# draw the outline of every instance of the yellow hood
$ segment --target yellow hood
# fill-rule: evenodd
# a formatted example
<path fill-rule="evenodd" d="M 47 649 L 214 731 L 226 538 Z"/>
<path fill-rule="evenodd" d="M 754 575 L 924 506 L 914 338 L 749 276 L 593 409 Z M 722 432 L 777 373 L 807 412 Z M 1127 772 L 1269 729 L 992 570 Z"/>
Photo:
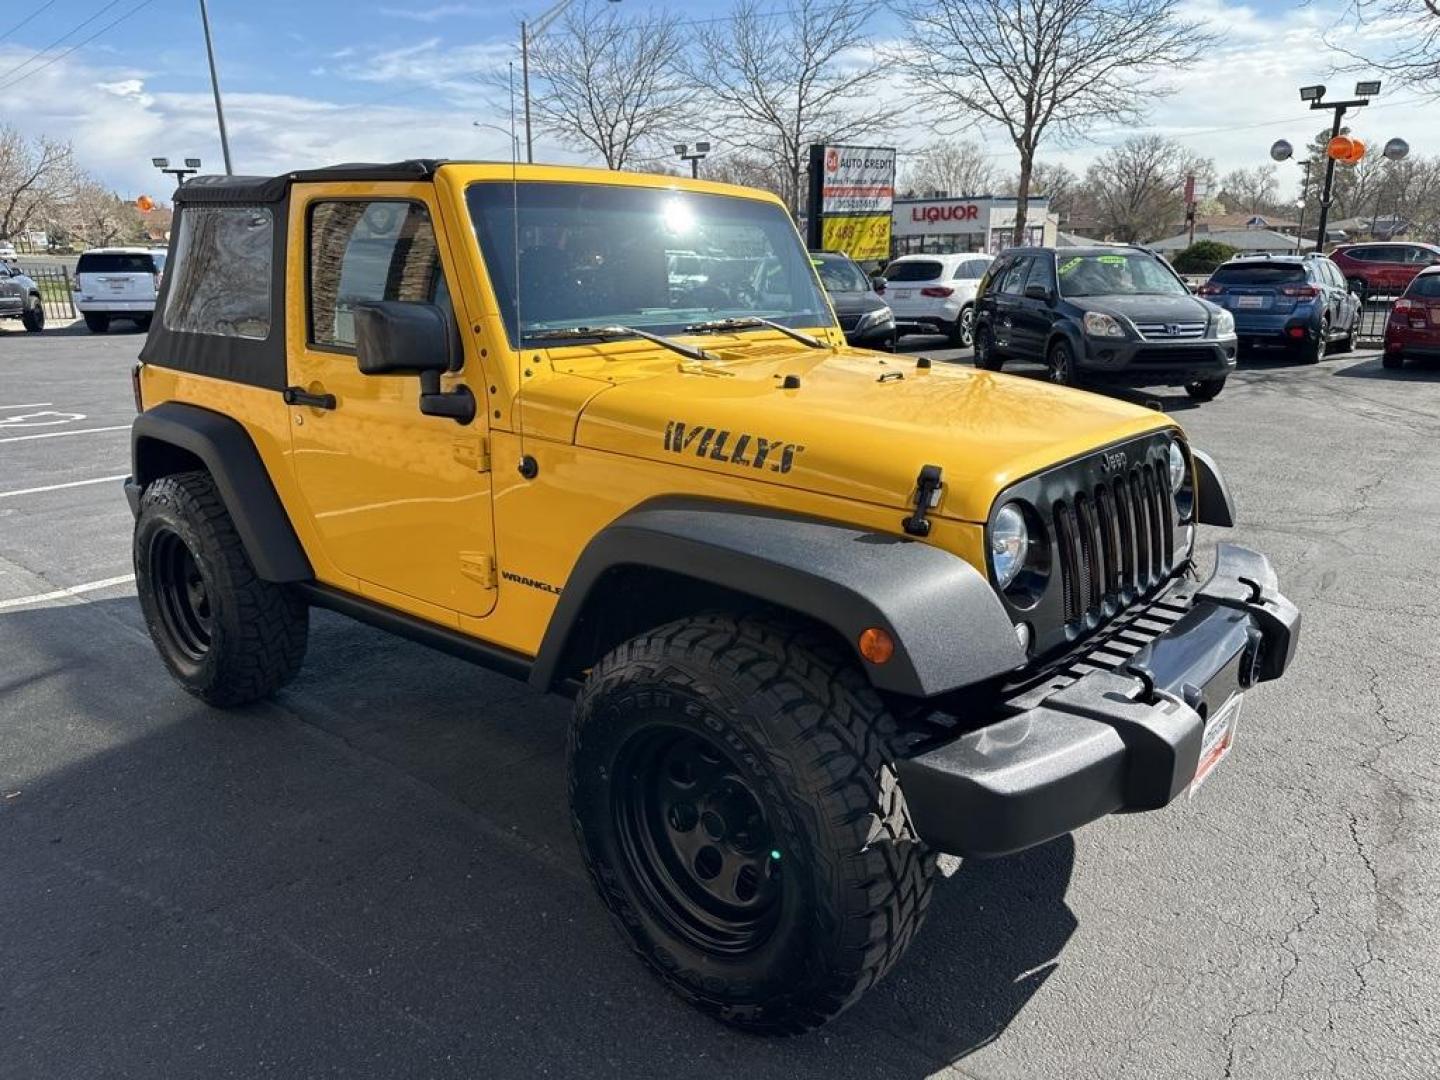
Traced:
<path fill-rule="evenodd" d="M 580 445 L 898 508 L 912 504 L 918 471 L 927 463 L 942 467 L 944 490 L 936 514 L 967 521 L 985 521 L 998 492 L 1020 479 L 1085 452 L 1174 424 L 1164 414 L 1106 397 L 1026 379 L 941 363 L 919 369 L 915 358 L 851 350 L 828 352 L 780 348 L 755 351 L 726 364 L 671 364 L 608 374 L 615 384 L 590 398 L 579 418 L 574 437 Z M 785 389 L 786 375 L 798 378 L 798 388 Z"/>

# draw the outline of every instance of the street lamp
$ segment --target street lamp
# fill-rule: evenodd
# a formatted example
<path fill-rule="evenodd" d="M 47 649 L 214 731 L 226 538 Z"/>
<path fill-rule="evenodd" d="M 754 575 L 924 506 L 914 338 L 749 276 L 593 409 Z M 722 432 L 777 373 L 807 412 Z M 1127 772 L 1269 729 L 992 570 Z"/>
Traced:
<path fill-rule="evenodd" d="M 707 141 L 697 141 L 693 146 L 693 153 L 689 144 L 681 143 L 674 144 L 674 148 L 677 155 L 681 160 L 690 162 L 692 178 L 698 178 L 698 163 L 707 156 L 711 149 L 711 144 Z"/>
<path fill-rule="evenodd" d="M 1312 110 L 1332 110 L 1334 114 L 1331 136 L 1332 141 L 1340 136 L 1343 117 L 1348 110 L 1368 105 L 1371 97 L 1378 96 L 1380 89 L 1380 81 L 1362 81 L 1356 83 L 1354 99 L 1330 103 L 1323 102 L 1326 87 L 1320 85 L 1299 88 L 1301 100 L 1308 102 Z M 1316 253 L 1324 253 L 1327 223 L 1332 197 L 1333 180 L 1336 158 L 1327 152 L 1317 231 Z"/>
<path fill-rule="evenodd" d="M 531 124 L 530 93 L 528 73 L 528 49 L 531 36 L 540 36 L 575 0 L 560 0 L 531 23 L 521 20 L 522 74 L 523 100 L 526 152 L 527 163 L 533 163 L 533 148 Z M 617 3 L 621 0 L 609 0 L 610 3 Z"/>
<path fill-rule="evenodd" d="M 1304 169 L 1301 194 L 1297 202 L 1299 209 L 1299 220 L 1297 224 L 1296 243 L 1295 250 L 1297 254 L 1301 254 L 1304 234 L 1304 220 L 1308 197 L 1308 188 L 1311 168 L 1314 163 L 1312 158 L 1298 162 Z"/>
<path fill-rule="evenodd" d="M 201 159 L 193 157 L 185 158 L 183 166 L 171 166 L 168 157 L 154 157 L 151 164 L 166 175 L 174 175 L 177 187 L 183 184 L 188 176 L 193 175 L 198 172 L 202 164 Z"/>
<path fill-rule="evenodd" d="M 519 154 L 519 137 L 512 130 L 508 130 L 496 124 L 478 121 L 473 121 L 472 126 L 478 129 L 485 129 L 492 130 L 501 134 L 512 142 L 512 160 L 518 160 Z"/>

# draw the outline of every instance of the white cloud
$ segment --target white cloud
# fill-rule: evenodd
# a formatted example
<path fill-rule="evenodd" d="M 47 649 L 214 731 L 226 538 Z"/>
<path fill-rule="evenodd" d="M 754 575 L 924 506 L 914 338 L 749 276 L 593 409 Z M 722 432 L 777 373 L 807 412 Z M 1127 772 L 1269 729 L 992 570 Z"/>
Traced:
<path fill-rule="evenodd" d="M 409 9 L 382 7 L 378 9 L 380 14 L 391 17 L 426 23 L 432 23 L 448 18 L 483 14 L 483 9 L 469 4 L 442 4 L 426 9 Z"/>

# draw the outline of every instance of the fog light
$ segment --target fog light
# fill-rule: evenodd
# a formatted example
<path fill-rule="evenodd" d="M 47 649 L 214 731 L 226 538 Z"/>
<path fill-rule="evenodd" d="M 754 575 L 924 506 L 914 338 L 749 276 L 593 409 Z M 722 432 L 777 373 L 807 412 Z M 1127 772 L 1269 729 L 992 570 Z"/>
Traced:
<path fill-rule="evenodd" d="M 883 665 L 893 657 L 895 645 L 892 636 L 883 628 L 871 627 L 866 629 L 859 635 L 858 648 L 863 658 L 876 665 Z"/>
<path fill-rule="evenodd" d="M 1015 625 L 1015 633 L 1020 649 L 1028 654 L 1032 638 L 1032 630 L 1028 623 L 1021 622 Z"/>

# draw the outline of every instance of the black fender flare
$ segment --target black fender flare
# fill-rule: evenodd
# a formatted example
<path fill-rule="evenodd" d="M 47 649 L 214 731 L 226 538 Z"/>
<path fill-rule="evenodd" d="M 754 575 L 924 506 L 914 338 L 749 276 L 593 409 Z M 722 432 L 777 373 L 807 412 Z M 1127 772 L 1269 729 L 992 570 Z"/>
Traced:
<path fill-rule="evenodd" d="M 1196 519 L 1199 524 L 1233 528 L 1235 522 L 1235 509 L 1233 499 L 1213 457 L 1207 453 L 1192 446 L 1191 451 L 1196 473 Z"/>
<path fill-rule="evenodd" d="M 156 479 L 180 470 L 173 466 L 175 456 L 166 449 L 174 447 L 201 461 L 213 479 L 259 577 L 272 582 L 293 582 L 311 580 L 314 572 L 249 433 L 239 421 L 204 408 L 177 402 L 164 402 L 140 414 L 133 423 L 131 435 L 132 473 L 126 489 L 135 495 L 131 506 L 138 506 L 138 493 Z"/>
<path fill-rule="evenodd" d="M 1078 325 L 1069 320 L 1061 319 L 1054 323 L 1045 340 L 1039 362 L 1048 364 L 1050 351 L 1056 340 L 1063 340 L 1071 347 L 1077 367 L 1084 361 L 1086 355 L 1084 337 Z"/>
<path fill-rule="evenodd" d="M 933 696 L 1009 672 L 1026 662 L 1012 623 L 987 579 L 964 559 L 940 548 L 895 535 L 870 531 L 842 523 L 738 504 L 675 496 L 644 502 L 597 533 L 585 548 L 565 584 L 530 674 L 534 687 L 548 691 L 575 672 L 562 669 L 569 642 L 596 585 L 607 572 L 620 568 L 656 569 L 749 596 L 818 621 L 841 635 L 876 688 L 919 698 Z M 859 658 L 858 637 L 868 627 L 885 628 L 896 642 L 894 656 L 879 666 Z"/>

